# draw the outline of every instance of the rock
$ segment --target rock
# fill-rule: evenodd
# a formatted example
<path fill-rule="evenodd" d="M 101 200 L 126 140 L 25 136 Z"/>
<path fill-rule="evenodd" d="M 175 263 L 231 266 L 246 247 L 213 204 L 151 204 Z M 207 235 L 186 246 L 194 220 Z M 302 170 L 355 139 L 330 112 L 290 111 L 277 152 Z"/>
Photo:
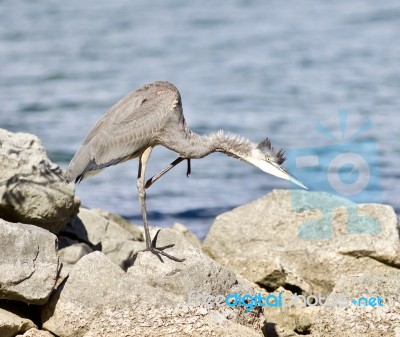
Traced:
<path fill-rule="evenodd" d="M 234 272 L 220 265 L 210 258 L 198 247 L 179 233 L 171 229 L 162 229 L 159 234 L 157 242 L 157 246 L 165 246 L 173 243 L 175 246 L 167 250 L 168 254 L 180 258 L 184 258 L 186 261 L 179 263 L 163 257 L 164 263 L 160 263 L 157 257 L 153 254 L 147 252 L 139 253 L 138 257 L 134 265 L 128 270 L 128 274 L 137 280 L 169 291 L 177 295 L 185 294 L 187 299 L 191 291 L 199 293 L 214 295 L 215 296 L 220 294 L 225 295 L 236 292 L 243 294 L 251 294 L 255 291 L 249 281 L 242 280 L 238 281 L 238 279 Z M 153 228 L 151 235 L 153 238 L 156 232 Z"/>
<path fill-rule="evenodd" d="M 54 337 L 54 335 L 47 331 L 41 330 L 39 330 L 35 328 L 34 328 L 27 331 L 22 335 L 18 335 L 15 337 Z"/>
<path fill-rule="evenodd" d="M 115 263 L 125 270 L 131 264 L 131 258 L 136 251 L 144 248 L 143 235 L 139 228 L 122 218 L 114 214 L 108 212 L 83 208 L 81 207 L 78 215 L 67 225 L 62 234 L 73 237 L 82 242 L 89 244 L 93 249 L 102 251 L 105 254 Z"/>
<path fill-rule="evenodd" d="M 73 185 L 67 185 L 61 176 L 62 172 L 58 166 L 50 161 L 40 140 L 34 135 L 22 133 L 12 133 L 0 128 L 0 218 L 13 222 L 20 222 L 39 226 L 57 234 L 77 212 L 80 202 L 74 195 Z"/>
<path fill-rule="evenodd" d="M 200 241 L 187 227 L 180 223 L 175 223 L 171 228 L 179 232 L 184 235 L 187 239 L 197 246 L 201 248 L 202 248 L 202 245 Z"/>
<path fill-rule="evenodd" d="M 331 295 L 332 296 L 344 296 L 349 300 L 347 307 L 319 308 L 319 313 L 315 317 L 311 330 L 312 336 L 357 336 L 366 335 L 370 337 L 387 336 L 397 337 L 400 332 L 400 303 L 398 295 L 400 291 L 400 270 L 392 270 L 381 273 L 371 274 L 363 274 L 348 276 L 344 276 L 339 279 Z M 382 300 L 382 306 L 379 305 L 377 300 L 378 295 Z M 371 302 L 370 297 L 376 299 Z M 356 304 L 349 301 L 356 300 Z"/>
<path fill-rule="evenodd" d="M 87 244 L 83 243 L 76 243 L 61 249 L 58 252 L 60 259 L 61 262 L 67 264 L 74 264 L 79 261 L 79 259 L 93 251 Z"/>
<path fill-rule="evenodd" d="M 74 264 L 79 261 L 79 259 L 93 251 L 91 247 L 84 243 L 74 243 L 69 246 L 63 247 L 65 248 L 60 249 L 58 253 L 60 258 L 60 262 L 62 263 L 61 270 L 55 287 L 57 288 L 69 274 Z"/>
<path fill-rule="evenodd" d="M 306 294 L 329 294 L 341 276 L 363 272 L 372 273 L 384 272 L 400 266 L 400 244 L 396 216 L 392 207 L 384 205 L 374 204 L 357 205 L 347 200 L 324 193 L 297 191 L 274 190 L 272 193 L 247 205 L 242 206 L 217 217 L 204 242 L 203 248 L 220 263 L 229 267 L 271 292 L 281 286 L 294 292 Z"/>
<path fill-rule="evenodd" d="M 6 299 L 22 301 L 27 303 L 36 304 L 44 304 L 50 295 L 56 282 L 59 266 L 57 251 L 57 237 L 48 231 L 36 226 L 17 223 L 10 223 L 0 219 L 0 299 Z"/>
<path fill-rule="evenodd" d="M 141 241 L 137 241 L 125 240 L 124 241 L 116 239 L 107 239 L 102 244 L 102 252 L 112 261 L 121 268 L 126 271 L 132 264 L 132 257 L 136 252 L 145 248 L 145 243 Z"/>
<path fill-rule="evenodd" d="M 175 242 L 176 246 L 169 253 L 177 255 L 185 252 L 185 262 L 181 263 L 165 260 L 164 264 L 150 253 L 141 253 L 127 274 L 100 252 L 94 252 L 81 258 L 73 267 L 68 278 L 56 291 L 44 308 L 42 318 L 44 328 L 59 337 L 72 336 L 152 336 L 156 335 L 197 336 L 225 335 L 238 336 L 262 336 L 261 329 L 262 317 L 258 314 L 244 312 L 244 308 L 211 307 L 188 305 L 188 289 L 213 294 L 239 291 L 254 292 L 248 283 L 237 279 L 233 273 L 219 266 L 180 234 L 170 230 L 164 230 L 160 233 L 159 244 Z"/>
<path fill-rule="evenodd" d="M 57 289 L 44 309 L 42 315 L 43 327 L 59 336 L 82 336 L 89 330 L 91 323 L 95 316 L 101 314 L 102 303 L 106 301 L 106 297 L 117 292 L 116 288 L 119 280 L 124 277 L 124 272 L 103 254 L 99 252 L 93 252 L 80 259 L 76 265 L 74 265 L 66 282 Z M 113 303 L 118 304 L 117 298 Z"/>
<path fill-rule="evenodd" d="M 363 296 L 381 296 L 384 300 L 384 304 L 391 305 L 395 304 L 400 301 L 399 297 L 400 289 L 400 269 L 392 269 L 381 273 L 371 274 L 363 273 L 341 277 L 337 283 L 331 294 L 331 295 L 338 296 L 339 294 L 343 294 L 350 298 L 357 298 Z"/>
<path fill-rule="evenodd" d="M 281 296 L 282 300 L 284 303 L 281 307 L 271 306 L 266 306 L 264 310 L 264 314 L 266 321 L 265 330 L 269 330 L 266 336 L 273 335 L 272 331 L 276 330 L 275 334 L 279 336 L 288 336 L 300 334 L 302 335 L 309 334 L 310 328 L 313 322 L 316 308 L 312 306 L 306 306 L 300 299 L 295 306 L 289 306 L 290 300 L 294 294 L 288 290 L 280 287 L 271 293 L 261 290 L 262 295 L 266 298 L 269 294 L 277 297 Z"/>
<path fill-rule="evenodd" d="M 129 232 L 133 236 L 129 239 L 131 240 L 138 241 L 143 241 L 143 231 L 142 226 L 138 226 L 118 215 L 110 212 L 99 209 L 91 209 L 92 212 L 97 214 L 117 224 L 124 229 Z"/>
<path fill-rule="evenodd" d="M 273 327 L 275 328 L 278 327 L 283 330 L 279 336 L 287 334 L 292 335 L 305 335 L 310 333 L 310 328 L 312 324 L 316 314 L 318 313 L 320 308 L 308 307 L 299 308 L 293 307 L 295 308 L 287 308 L 283 309 L 279 308 L 275 308 L 272 310 L 268 310 L 268 313 L 266 313 L 266 318 L 268 321 L 267 325 L 267 329 Z M 271 334 L 271 330 L 269 333 Z"/>
<path fill-rule="evenodd" d="M 15 314 L 0 308 L 0 337 L 13 337 L 18 333 L 22 333 L 32 328 L 36 328 L 36 325 L 32 321 L 28 319 L 22 318 Z"/>
<path fill-rule="evenodd" d="M 321 299 L 321 304 L 317 303 L 310 306 L 305 306 L 300 298 L 296 306 L 266 308 L 265 315 L 268 322 L 266 326 L 271 329 L 275 329 L 275 335 L 280 336 L 295 334 L 317 336 L 386 336 L 397 336 L 400 331 L 400 302 L 398 296 L 400 289 L 400 270 L 392 269 L 378 274 L 359 274 L 348 276 L 343 276 L 338 280 L 334 289 L 329 295 L 329 300 L 325 298 Z M 277 295 L 278 291 L 289 299 L 293 294 L 287 290 L 280 288 L 273 294 Z M 357 302 L 352 303 L 353 299 Z M 331 304 L 326 306 L 327 302 Z"/>
<path fill-rule="evenodd" d="M 133 224 L 129 225 L 133 228 L 128 230 L 124 228 L 126 225 L 121 226 L 120 224 L 112 219 L 118 216 L 110 216 L 111 213 L 105 212 L 101 212 L 81 207 L 77 216 L 73 218 L 69 225 L 64 229 L 63 233 L 69 234 L 75 237 L 82 242 L 86 242 L 93 246 L 101 244 L 110 239 L 116 239 L 121 241 L 130 240 L 138 240 L 143 241 L 143 236 L 139 230 L 135 228 Z M 103 214 L 107 214 L 107 217 Z"/>

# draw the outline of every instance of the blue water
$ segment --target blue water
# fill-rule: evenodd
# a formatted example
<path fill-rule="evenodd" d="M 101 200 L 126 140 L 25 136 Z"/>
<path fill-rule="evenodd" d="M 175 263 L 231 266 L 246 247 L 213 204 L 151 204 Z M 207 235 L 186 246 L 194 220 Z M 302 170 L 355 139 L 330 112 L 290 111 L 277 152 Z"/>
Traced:
<path fill-rule="evenodd" d="M 210 1 L 75 1 L 0 1 L 0 127 L 15 131 L 32 132 L 41 138 L 51 159 L 65 168 L 92 125 L 110 106 L 127 93 L 147 82 L 155 80 L 169 80 L 180 89 L 187 121 L 196 132 L 204 133 L 221 128 L 238 133 L 257 142 L 269 135 L 275 145 L 289 150 L 319 147 L 319 154 L 324 157 L 324 149 L 342 140 L 339 111 L 347 110 L 346 132 L 351 135 L 369 120 L 373 126 L 358 136 L 360 141 L 376 142 L 379 180 L 374 179 L 375 189 L 380 189 L 381 201 L 400 209 L 399 185 L 400 145 L 398 138 L 400 103 L 400 3 L 396 1 L 305 1 L 289 2 L 256 0 L 220 2 Z M 189 179 L 185 177 L 186 168 L 183 163 L 148 190 L 148 205 L 150 220 L 154 225 L 169 226 L 176 221 L 184 223 L 200 237 L 204 237 L 214 217 L 222 212 L 260 197 L 275 188 L 286 188 L 290 186 L 284 181 L 268 176 L 255 168 L 220 154 L 213 154 L 206 158 L 192 161 L 192 174 Z M 140 212 L 136 192 L 137 160 L 108 169 L 78 186 L 77 193 L 86 206 L 106 209 L 140 222 Z M 176 158 L 175 153 L 157 147 L 150 162 L 149 175 L 153 174 Z M 316 129 L 317 122 L 333 132 L 334 138 Z M 326 170 L 316 168 L 315 175 L 326 181 Z"/>

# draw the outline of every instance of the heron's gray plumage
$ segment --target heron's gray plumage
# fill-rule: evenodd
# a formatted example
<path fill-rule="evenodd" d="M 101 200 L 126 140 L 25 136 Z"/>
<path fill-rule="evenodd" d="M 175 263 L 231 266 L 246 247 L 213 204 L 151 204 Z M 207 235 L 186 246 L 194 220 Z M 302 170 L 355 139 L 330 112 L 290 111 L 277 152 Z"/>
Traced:
<path fill-rule="evenodd" d="M 180 95 L 176 87 L 167 82 L 153 82 L 127 95 L 113 106 L 95 125 L 71 161 L 66 173 L 66 181 L 72 181 L 83 178 L 89 171 L 98 171 L 108 166 L 137 157 L 146 147 L 158 145 L 162 133 L 174 131 L 169 129 L 179 123 L 183 128 L 184 120 L 182 112 Z"/>
<path fill-rule="evenodd" d="M 168 82 L 159 81 L 148 84 L 124 97 L 111 108 L 95 125 L 71 161 L 66 173 L 66 181 L 79 181 L 86 176 L 95 174 L 106 167 L 137 157 L 147 148 L 162 145 L 180 154 L 181 158 L 201 158 L 213 152 L 222 152 L 234 157 L 242 159 L 258 146 L 249 141 L 233 134 L 227 134 L 221 131 L 204 136 L 199 135 L 188 128 L 183 115 L 181 97 L 179 92 L 175 86 Z M 271 146 L 261 146 L 260 149 L 275 156 L 275 152 Z"/>

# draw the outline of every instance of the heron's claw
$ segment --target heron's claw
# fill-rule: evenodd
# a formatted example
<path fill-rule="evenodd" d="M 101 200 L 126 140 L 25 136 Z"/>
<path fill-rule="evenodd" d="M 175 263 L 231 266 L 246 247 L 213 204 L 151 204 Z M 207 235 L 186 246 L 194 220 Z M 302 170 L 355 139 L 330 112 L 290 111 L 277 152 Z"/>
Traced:
<path fill-rule="evenodd" d="M 158 257 L 159 261 L 160 260 L 163 264 L 164 262 L 161 256 L 162 255 L 174 261 L 178 262 L 182 262 L 186 259 L 181 259 L 173 256 L 163 251 L 166 249 L 171 248 L 175 246 L 175 244 L 171 244 L 164 246 L 160 247 L 156 247 L 156 246 L 158 235 L 161 230 L 162 229 L 159 229 L 151 242 L 151 245 L 145 249 L 138 251 L 133 255 L 132 260 L 132 265 L 133 265 L 138 255 L 138 253 L 143 252 L 149 251 Z"/>

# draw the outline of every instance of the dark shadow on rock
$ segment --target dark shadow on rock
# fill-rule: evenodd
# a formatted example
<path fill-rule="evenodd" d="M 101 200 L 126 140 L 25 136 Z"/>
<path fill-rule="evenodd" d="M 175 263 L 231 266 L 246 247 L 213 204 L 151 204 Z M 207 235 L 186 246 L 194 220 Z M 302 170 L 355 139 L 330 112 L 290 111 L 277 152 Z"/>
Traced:
<path fill-rule="evenodd" d="M 87 231 L 82 221 L 79 217 L 79 214 L 74 217 L 71 220 L 67 225 L 59 234 L 59 236 L 64 236 L 73 240 L 77 240 L 77 241 L 86 243 L 87 244 L 91 247 L 95 246 L 89 240 Z"/>
<path fill-rule="evenodd" d="M 276 329 L 276 325 L 275 323 L 271 323 L 265 322 L 264 327 L 263 325 L 262 331 L 265 337 L 279 337 L 279 335 Z"/>
<path fill-rule="evenodd" d="M 15 222 L 27 223 L 45 228 L 53 232 L 53 230 L 46 225 L 43 218 L 31 217 L 28 209 L 25 209 L 29 203 L 29 199 L 34 196 L 40 199 L 43 204 L 55 207 L 51 205 L 57 205 L 55 210 L 57 214 L 55 219 L 50 219 L 47 221 L 61 221 L 65 223 L 64 217 L 73 215 L 72 212 L 76 214 L 77 208 L 75 202 L 68 206 L 64 206 L 58 205 L 59 196 L 66 196 L 71 197 L 71 192 L 66 189 L 67 184 L 62 175 L 62 171 L 57 165 L 52 165 L 44 159 L 37 165 L 32 166 L 31 171 L 27 173 L 19 173 L 0 181 L 0 187 L 4 191 L 0 197 L 0 218 L 10 222 Z"/>
<path fill-rule="evenodd" d="M 41 321 L 41 311 L 43 306 L 39 305 L 33 305 L 18 301 L 6 300 L 0 300 L 0 308 L 13 313 L 23 318 L 29 319 L 35 323 L 40 329 L 42 324 Z"/>
<path fill-rule="evenodd" d="M 46 321 L 51 317 L 53 316 L 56 305 L 60 297 L 62 291 L 67 281 L 69 276 L 67 276 L 60 284 L 57 288 L 51 295 L 48 302 L 45 306 L 43 306 L 41 311 L 40 312 L 40 325 L 37 326 L 41 328 L 42 328 L 42 324 Z"/>
<path fill-rule="evenodd" d="M 24 184 L 28 185 L 32 184 L 38 187 L 38 188 L 42 187 L 47 186 L 52 183 L 62 182 L 66 182 L 62 175 L 61 169 L 57 167 L 51 167 L 47 161 L 43 160 L 37 166 L 33 166 L 32 171 L 27 174 L 20 173 L 0 182 L 0 186 L 6 186 L 6 191 L 3 196 L 2 201 L 9 204 L 17 203 L 21 206 L 25 199 L 19 191 L 15 191 L 16 187 L 19 187 Z M 54 201 L 54 198 L 43 188 L 47 196 L 50 201 Z M 46 180 L 40 182 L 32 180 L 33 177 L 39 177 Z M 59 192 L 65 192 L 61 189 L 55 189 Z"/>

